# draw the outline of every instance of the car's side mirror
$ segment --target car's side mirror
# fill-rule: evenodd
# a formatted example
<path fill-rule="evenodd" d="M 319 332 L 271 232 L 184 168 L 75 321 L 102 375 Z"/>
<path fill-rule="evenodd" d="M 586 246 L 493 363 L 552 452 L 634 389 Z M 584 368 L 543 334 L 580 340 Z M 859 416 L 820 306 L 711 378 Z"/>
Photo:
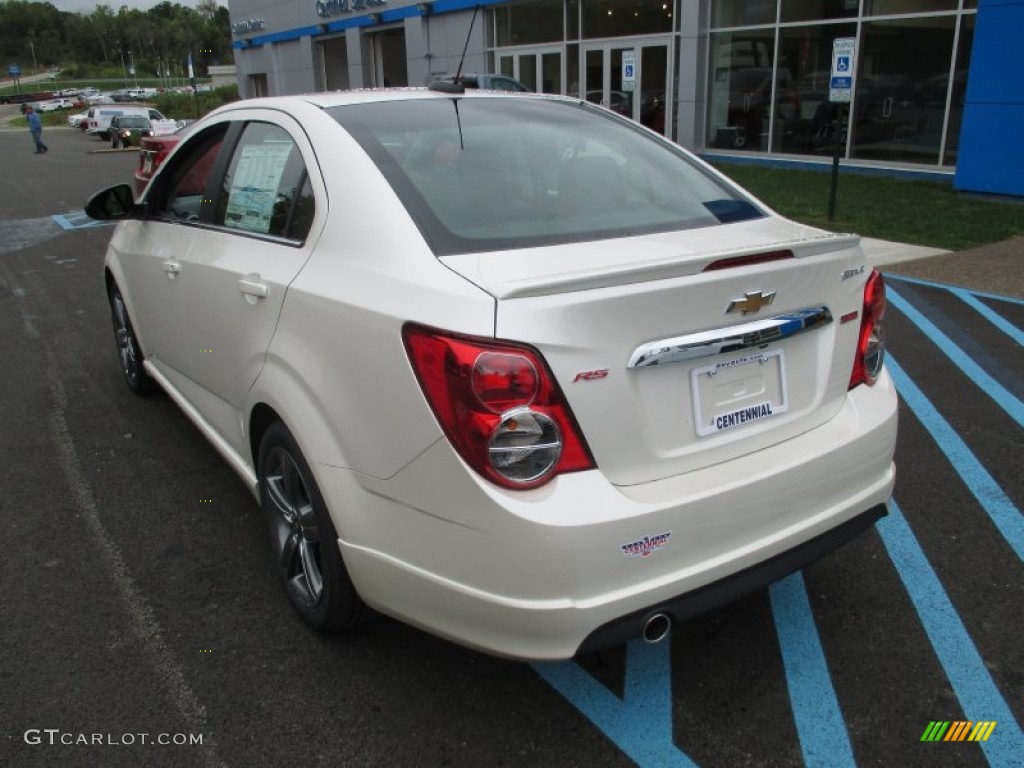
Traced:
<path fill-rule="evenodd" d="M 119 220 L 143 217 L 145 212 L 145 204 L 136 204 L 131 186 L 127 184 L 120 184 L 95 193 L 87 202 L 85 212 L 89 217 L 98 220 Z"/>

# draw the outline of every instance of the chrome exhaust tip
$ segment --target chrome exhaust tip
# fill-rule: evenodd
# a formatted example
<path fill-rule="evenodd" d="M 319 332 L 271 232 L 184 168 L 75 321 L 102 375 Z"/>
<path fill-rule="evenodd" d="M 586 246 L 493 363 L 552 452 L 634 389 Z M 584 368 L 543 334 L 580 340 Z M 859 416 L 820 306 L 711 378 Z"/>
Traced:
<path fill-rule="evenodd" d="M 656 644 L 663 640 L 669 635 L 671 628 L 672 621 L 667 615 L 659 613 L 652 616 L 645 622 L 641 635 L 643 640 L 650 644 Z"/>

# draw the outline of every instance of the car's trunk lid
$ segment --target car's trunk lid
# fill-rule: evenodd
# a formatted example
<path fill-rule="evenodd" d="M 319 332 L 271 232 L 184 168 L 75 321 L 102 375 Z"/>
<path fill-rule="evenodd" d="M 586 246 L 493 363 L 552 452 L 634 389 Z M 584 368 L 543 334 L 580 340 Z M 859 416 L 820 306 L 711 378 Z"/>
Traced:
<path fill-rule="evenodd" d="M 602 472 L 615 484 L 634 484 L 663 478 L 729 460 L 809 430 L 834 416 L 846 394 L 856 343 L 867 263 L 856 236 L 836 236 L 771 217 L 754 221 L 679 232 L 524 250 L 448 256 L 442 262 L 496 297 L 495 336 L 532 344 L 541 351 L 560 385 Z M 746 259 L 780 251 L 793 253 L 777 260 L 743 265 Z"/>

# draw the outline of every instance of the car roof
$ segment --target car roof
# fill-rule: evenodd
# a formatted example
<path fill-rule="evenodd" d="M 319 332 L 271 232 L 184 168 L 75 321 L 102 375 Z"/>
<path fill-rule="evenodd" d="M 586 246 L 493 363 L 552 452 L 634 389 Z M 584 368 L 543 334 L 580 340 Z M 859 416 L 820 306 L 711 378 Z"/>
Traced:
<path fill-rule="evenodd" d="M 305 103 L 324 109 L 355 104 L 418 100 L 431 100 L 459 98 L 509 98 L 518 99 L 527 98 L 540 100 L 579 103 L 581 99 L 551 94 L 519 93 L 500 91 L 481 91 L 471 88 L 463 94 L 454 95 L 431 90 L 425 87 L 418 88 L 389 88 L 310 93 L 299 95 L 256 98 L 231 103 L 217 110 L 218 114 L 234 109 L 257 108 L 283 109 L 287 111 L 288 107 Z"/>

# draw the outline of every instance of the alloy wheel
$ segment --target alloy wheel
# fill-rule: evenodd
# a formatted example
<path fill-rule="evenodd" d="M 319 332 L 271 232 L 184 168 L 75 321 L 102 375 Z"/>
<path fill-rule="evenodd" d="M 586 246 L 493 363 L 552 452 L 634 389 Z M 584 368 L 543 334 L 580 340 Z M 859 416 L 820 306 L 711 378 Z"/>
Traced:
<path fill-rule="evenodd" d="M 294 460 L 288 452 L 280 447 L 275 447 L 268 458 L 265 479 L 271 510 L 271 531 L 274 554 L 284 574 L 287 587 L 293 598 L 310 607 L 316 606 L 322 598 L 324 585 L 321 564 L 319 532 L 314 507 L 305 483 Z"/>

